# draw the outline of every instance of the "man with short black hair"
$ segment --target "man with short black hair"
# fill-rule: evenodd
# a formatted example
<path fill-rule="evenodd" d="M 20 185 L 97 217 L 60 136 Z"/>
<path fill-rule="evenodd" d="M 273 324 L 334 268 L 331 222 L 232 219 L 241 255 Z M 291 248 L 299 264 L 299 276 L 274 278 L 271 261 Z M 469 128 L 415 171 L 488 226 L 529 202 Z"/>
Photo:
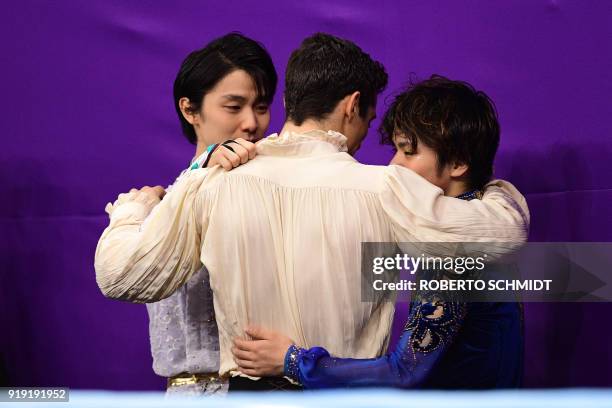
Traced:
<path fill-rule="evenodd" d="M 285 77 L 285 89 L 284 98 L 287 121 L 299 127 L 309 120 L 321 122 L 328 118 L 332 112 L 345 97 L 358 92 L 356 99 L 351 101 L 359 117 L 367 121 L 368 127 L 375 116 L 377 98 L 387 85 L 388 77 L 381 63 L 373 60 L 352 42 L 328 35 L 318 33 L 304 40 L 300 48 L 294 51 L 289 60 Z M 349 141 L 349 153 L 354 154 L 359 148 L 360 141 Z M 365 137 L 367 130 L 358 133 L 359 137 Z"/>

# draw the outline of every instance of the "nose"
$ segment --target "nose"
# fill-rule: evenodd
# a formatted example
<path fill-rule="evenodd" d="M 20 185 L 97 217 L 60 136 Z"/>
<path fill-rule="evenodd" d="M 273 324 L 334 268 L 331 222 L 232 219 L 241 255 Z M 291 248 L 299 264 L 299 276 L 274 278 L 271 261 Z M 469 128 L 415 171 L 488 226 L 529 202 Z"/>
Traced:
<path fill-rule="evenodd" d="M 249 109 L 245 109 L 244 116 L 241 125 L 241 131 L 246 135 L 246 139 L 250 141 L 256 137 L 258 127 L 258 123 L 256 115 L 254 111 Z"/>
<path fill-rule="evenodd" d="M 400 165 L 401 163 L 401 157 L 399 153 L 400 152 L 398 152 L 394 154 L 390 162 L 391 165 Z"/>

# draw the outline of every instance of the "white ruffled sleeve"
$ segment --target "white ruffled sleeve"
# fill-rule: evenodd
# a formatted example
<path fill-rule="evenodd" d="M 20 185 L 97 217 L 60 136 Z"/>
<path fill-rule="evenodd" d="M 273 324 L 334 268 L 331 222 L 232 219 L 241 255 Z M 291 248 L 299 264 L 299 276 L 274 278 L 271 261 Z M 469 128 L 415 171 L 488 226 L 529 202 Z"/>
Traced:
<path fill-rule="evenodd" d="M 467 201 L 444 196 L 443 191 L 412 171 L 399 166 L 388 166 L 384 176 L 383 190 L 380 195 L 381 204 L 390 220 L 398 242 L 501 242 L 521 244 L 527 240 L 529 225 L 529 210 L 525 199 L 513 185 L 505 181 L 495 180 L 486 185 L 482 199 Z"/>
<path fill-rule="evenodd" d="M 96 280 L 101 290 L 106 297 L 136 302 L 154 302 L 169 296 L 190 278 L 189 277 L 200 268 L 200 250 L 201 234 L 205 227 L 206 221 L 203 195 L 200 191 L 207 169 L 188 172 L 177 180 L 172 189 L 161 201 L 150 195 L 140 192 L 121 194 L 115 203 L 107 205 L 106 210 L 110 216 L 110 224 L 103 233 L 96 248 L 95 259 Z"/>

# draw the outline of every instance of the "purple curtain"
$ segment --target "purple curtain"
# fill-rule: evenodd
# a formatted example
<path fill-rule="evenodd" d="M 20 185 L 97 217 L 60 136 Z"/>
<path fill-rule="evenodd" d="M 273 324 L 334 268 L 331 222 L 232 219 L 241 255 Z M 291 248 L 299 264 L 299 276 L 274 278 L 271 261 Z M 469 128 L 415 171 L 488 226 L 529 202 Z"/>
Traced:
<path fill-rule="evenodd" d="M 145 306 L 107 300 L 97 291 L 92 260 L 97 239 L 107 223 L 104 205 L 132 187 L 170 183 L 195 152 L 181 135 L 172 100 L 172 81 L 185 54 L 228 31 L 238 30 L 266 44 L 282 77 L 289 54 L 305 36 L 320 30 L 351 39 L 386 65 L 391 81 L 377 109 L 380 118 L 390 97 L 413 77 L 423 79 L 434 73 L 468 81 L 488 93 L 497 104 L 502 126 L 502 140 L 495 175 L 511 180 L 527 196 L 532 214 L 532 241 L 612 241 L 612 141 L 607 123 L 612 114 L 611 2 L 531 1 L 326 1 L 292 2 L 265 0 L 249 3 L 185 1 L 179 3 L 153 4 L 138 1 L 64 2 L 28 1 L 6 3 L 0 16 L 2 104 L 0 178 L 3 189 L 0 206 L 0 380 L 9 385 L 117 389 L 163 389 L 164 381 L 152 372 Z M 531 387 L 612 386 L 612 304 L 531 304 L 526 306 L 526 385 Z M 389 148 L 379 146 L 375 123 L 357 158 L 369 164 L 386 164 L 390 158 Z M 271 131 L 278 130 L 283 121 L 282 82 L 274 103 Z M 406 311 L 399 308 L 395 336 Z"/>

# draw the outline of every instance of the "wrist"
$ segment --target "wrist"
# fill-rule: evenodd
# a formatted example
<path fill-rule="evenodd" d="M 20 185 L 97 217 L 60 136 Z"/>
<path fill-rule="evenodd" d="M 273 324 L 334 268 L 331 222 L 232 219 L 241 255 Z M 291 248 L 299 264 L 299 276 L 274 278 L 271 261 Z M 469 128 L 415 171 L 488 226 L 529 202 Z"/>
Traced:
<path fill-rule="evenodd" d="M 284 375 L 288 377 L 295 382 L 300 383 L 299 372 L 299 365 L 301 357 L 305 351 L 305 350 L 299 347 L 292 343 L 288 348 L 285 355 L 284 368 Z"/>
<path fill-rule="evenodd" d="M 202 161 L 200 169 L 201 168 L 207 168 L 214 152 L 215 152 L 220 145 L 221 144 L 213 144 L 209 146 L 208 145 L 207 151 L 206 149 L 207 154 L 206 158 Z"/>
<path fill-rule="evenodd" d="M 108 203 L 105 208 L 105 210 L 112 219 L 128 217 L 144 220 L 150 213 L 155 206 L 160 202 L 160 198 L 152 194 L 139 191 L 135 191 L 133 192 L 120 194 L 114 203 Z"/>

